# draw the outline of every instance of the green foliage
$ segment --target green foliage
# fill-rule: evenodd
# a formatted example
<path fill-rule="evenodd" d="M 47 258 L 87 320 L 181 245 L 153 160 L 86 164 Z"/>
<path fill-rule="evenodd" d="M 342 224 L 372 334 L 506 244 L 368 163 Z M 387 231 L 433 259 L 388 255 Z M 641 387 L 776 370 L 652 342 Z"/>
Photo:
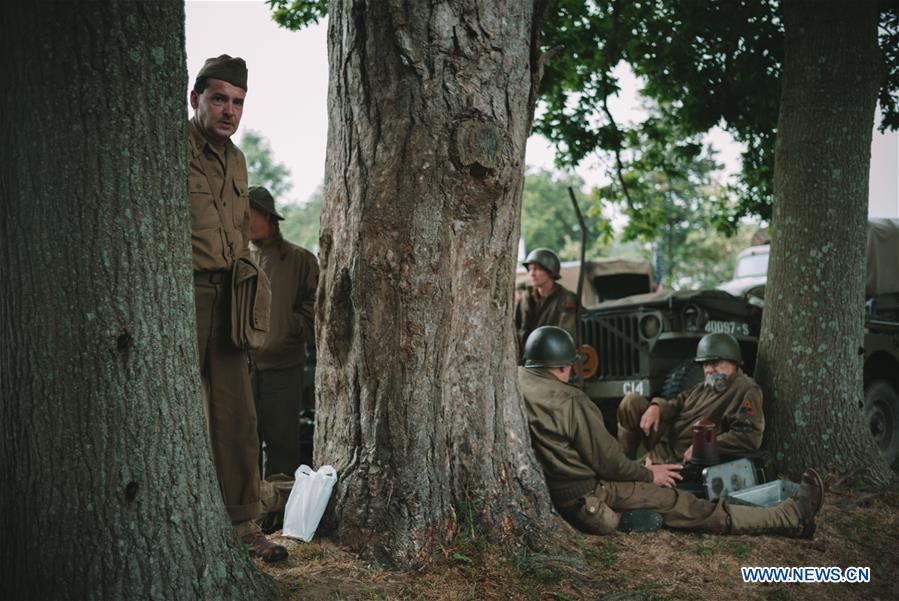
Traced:
<path fill-rule="evenodd" d="M 643 94 L 671 108 L 664 118 L 688 137 L 704 132 L 721 123 L 745 147 L 736 203 L 720 205 L 716 225 L 731 231 L 746 214 L 769 219 L 772 199 L 774 145 L 780 100 L 779 88 L 783 54 L 783 27 L 778 0 L 736 0 L 728 2 L 683 2 L 672 0 L 651 0 L 644 2 L 558 0 L 546 23 L 542 40 L 544 48 L 562 47 L 562 52 L 547 63 L 541 88 L 541 98 L 545 106 L 533 127 L 556 146 L 560 165 L 575 165 L 593 153 L 620 155 L 629 133 L 613 121 L 606 99 L 619 91 L 613 72 L 618 63 L 625 62 L 647 83 Z M 899 80 L 899 10 L 892 6 L 881 13 L 881 41 L 887 73 L 880 97 L 884 127 L 898 128 L 897 99 Z M 636 212 L 630 216 L 638 221 L 646 216 Z"/>
<path fill-rule="evenodd" d="M 277 201 L 283 201 L 283 197 L 292 187 L 289 181 L 290 171 L 284 164 L 276 162 L 273 157 L 273 153 L 268 139 L 257 132 L 250 130 L 245 132 L 238 145 L 246 157 L 250 186 L 265 186 Z"/>
<path fill-rule="evenodd" d="M 671 108 L 663 116 L 687 137 L 702 133 L 721 123 L 744 147 L 742 172 L 735 190 L 738 202 L 719 204 L 715 225 L 732 234 L 740 219 L 751 214 L 767 221 L 771 214 L 774 148 L 780 98 L 780 78 L 783 60 L 783 26 L 779 0 L 733 0 L 726 2 L 685 2 L 677 0 L 648 0 L 641 2 L 558 0 L 552 3 L 542 34 L 543 49 L 558 48 L 562 50 L 546 63 L 541 88 L 542 109 L 534 122 L 534 130 L 555 144 L 559 165 L 575 166 L 591 154 L 613 155 L 617 164 L 629 131 L 615 122 L 606 102 L 620 90 L 613 70 L 624 61 L 646 84 L 643 94 Z M 899 129 L 899 10 L 894 3 L 881 3 L 880 42 L 884 58 L 885 76 L 879 99 L 883 115 L 882 128 Z M 327 13 L 327 0 L 267 0 L 276 22 L 292 31 L 316 22 Z M 635 211 L 630 217 L 638 222 L 647 215 Z M 651 220 L 640 226 L 651 230 Z M 644 168 L 662 167 L 649 162 Z"/>
<path fill-rule="evenodd" d="M 281 222 L 281 231 L 283 236 L 290 241 L 314 252 L 318 249 L 321 214 L 323 198 L 323 189 L 320 185 L 306 202 L 298 205 L 292 204 L 284 206 L 280 211 L 285 220 Z"/>
<path fill-rule="evenodd" d="M 599 558 L 606 566 L 610 568 L 616 565 L 623 547 L 621 543 L 611 539 L 604 539 L 599 550 Z"/>
<path fill-rule="evenodd" d="M 260 185 L 265 187 L 272 193 L 281 214 L 285 219 L 281 223 L 281 231 L 284 238 L 314 252 L 318 247 L 320 220 L 323 196 L 323 191 L 321 185 L 306 202 L 301 205 L 284 203 L 284 197 L 292 187 L 289 179 L 290 171 L 284 164 L 276 161 L 268 139 L 255 131 L 246 131 L 239 144 L 247 159 L 249 182 L 251 186 Z"/>
<path fill-rule="evenodd" d="M 580 260 L 580 229 L 576 214 L 569 196 L 568 188 L 573 187 L 587 226 L 587 257 L 599 256 L 612 234 L 611 225 L 601 214 L 599 204 L 589 207 L 582 190 L 585 182 L 578 176 L 554 174 L 544 169 L 526 174 L 522 199 L 521 234 L 528 252 L 539 247 L 547 247 L 556 251 L 562 260 Z"/>
<path fill-rule="evenodd" d="M 540 556 L 526 551 L 512 557 L 512 567 L 523 576 L 530 578 L 539 582 L 543 582 L 554 583 L 560 581 L 562 574 L 555 567 L 541 560 Z"/>
<path fill-rule="evenodd" d="M 327 0 L 265 0 L 272 11 L 273 20 L 279 25 L 289 30 L 296 31 L 308 25 L 314 24 L 327 15 Z"/>

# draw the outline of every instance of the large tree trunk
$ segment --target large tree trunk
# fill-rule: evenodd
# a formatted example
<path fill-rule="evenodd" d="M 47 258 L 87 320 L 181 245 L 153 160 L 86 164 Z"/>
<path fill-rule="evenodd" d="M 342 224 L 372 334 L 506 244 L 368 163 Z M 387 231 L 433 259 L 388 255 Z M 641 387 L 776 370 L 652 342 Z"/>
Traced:
<path fill-rule="evenodd" d="M 253 566 L 227 519 L 215 477 L 205 432 L 195 336 L 186 176 L 184 13 L 181 1 L 133 3 L 83 1 L 56 3 L 5 3 L 0 11 L 4 32 L 0 46 L 4 91 L 0 105 L 0 187 L 3 203 L 0 237 L 3 285 L 0 300 L 0 387 L 2 391 L 0 454 L 3 489 L 0 511 L 0 597 L 20 599 L 140 599 L 269 598 L 272 586 Z"/>
<path fill-rule="evenodd" d="M 341 541 L 391 564 L 414 565 L 428 550 L 453 538 L 462 529 L 476 529 L 497 540 L 522 536 L 534 540 L 549 527 L 550 505 L 539 466 L 533 455 L 516 383 L 516 357 L 511 310 L 525 150 L 541 68 L 536 40 L 545 7 L 517 0 L 482 2 L 455 0 L 439 3 L 331 2 L 329 8 L 329 131 L 321 245 L 322 275 L 317 302 L 318 386 L 315 461 L 334 464 L 339 473 L 335 507 L 325 525 L 335 529 Z"/>
<path fill-rule="evenodd" d="M 874 106 L 881 79 L 881 59 L 877 44 L 877 3 L 872 0 L 851 4 L 836 0 L 788 0 L 784 2 L 785 58 L 775 160 L 775 197 L 771 256 L 757 375 L 767 397 L 767 444 L 775 453 L 778 467 L 793 476 L 810 464 L 835 472 L 870 466 L 873 479 L 883 479 L 888 473 L 866 427 L 861 409 L 862 392 L 863 295 L 865 271 L 864 251 L 867 220 L 867 190 Z"/>

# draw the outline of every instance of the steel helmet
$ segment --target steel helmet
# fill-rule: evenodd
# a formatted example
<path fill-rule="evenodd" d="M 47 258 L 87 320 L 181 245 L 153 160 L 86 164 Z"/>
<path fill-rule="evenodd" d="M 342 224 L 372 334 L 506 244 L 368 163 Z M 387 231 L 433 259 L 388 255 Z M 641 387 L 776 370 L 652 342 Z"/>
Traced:
<path fill-rule="evenodd" d="M 704 336 L 699 342 L 696 353 L 695 362 L 700 363 L 724 359 L 731 361 L 738 365 L 742 365 L 742 359 L 741 350 L 738 342 L 732 335 L 725 333 L 711 333 Z"/>
<path fill-rule="evenodd" d="M 541 368 L 548 367 L 563 367 L 574 364 L 578 358 L 574 342 L 570 334 L 565 330 L 556 326 L 543 326 L 534 330 L 527 338 L 523 355 L 525 367 Z"/>
<path fill-rule="evenodd" d="M 559 256 L 552 250 L 548 248 L 538 248 L 531 251 L 522 265 L 527 268 L 530 263 L 535 263 L 547 271 L 557 281 L 560 277 L 560 270 L 561 266 Z"/>

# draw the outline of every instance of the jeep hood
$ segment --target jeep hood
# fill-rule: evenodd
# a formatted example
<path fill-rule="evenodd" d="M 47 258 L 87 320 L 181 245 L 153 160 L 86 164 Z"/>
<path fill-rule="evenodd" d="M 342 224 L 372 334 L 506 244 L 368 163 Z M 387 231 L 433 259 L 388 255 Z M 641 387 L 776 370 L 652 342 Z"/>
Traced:
<path fill-rule="evenodd" d="M 615 311 L 632 310 L 640 308 L 657 308 L 680 307 L 689 303 L 696 303 L 705 308 L 736 315 L 747 315 L 754 309 L 745 299 L 734 296 L 722 290 L 682 290 L 678 291 L 666 291 L 636 295 L 621 299 L 601 302 L 589 308 L 593 310 L 604 311 Z"/>

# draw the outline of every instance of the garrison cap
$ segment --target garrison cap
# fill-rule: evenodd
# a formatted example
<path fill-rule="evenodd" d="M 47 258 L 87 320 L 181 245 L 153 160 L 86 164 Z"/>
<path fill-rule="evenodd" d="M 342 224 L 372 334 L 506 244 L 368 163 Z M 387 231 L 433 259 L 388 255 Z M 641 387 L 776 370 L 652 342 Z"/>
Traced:
<path fill-rule="evenodd" d="M 248 72 L 244 59 L 223 54 L 217 57 L 207 59 L 197 76 L 198 78 L 203 77 L 218 79 L 229 83 L 247 91 L 247 76 Z"/>
<path fill-rule="evenodd" d="M 284 219 L 275 209 L 275 202 L 273 197 L 267 189 L 261 186 L 253 186 L 249 188 L 249 200 L 252 207 L 260 211 L 273 216 L 280 221 Z"/>

